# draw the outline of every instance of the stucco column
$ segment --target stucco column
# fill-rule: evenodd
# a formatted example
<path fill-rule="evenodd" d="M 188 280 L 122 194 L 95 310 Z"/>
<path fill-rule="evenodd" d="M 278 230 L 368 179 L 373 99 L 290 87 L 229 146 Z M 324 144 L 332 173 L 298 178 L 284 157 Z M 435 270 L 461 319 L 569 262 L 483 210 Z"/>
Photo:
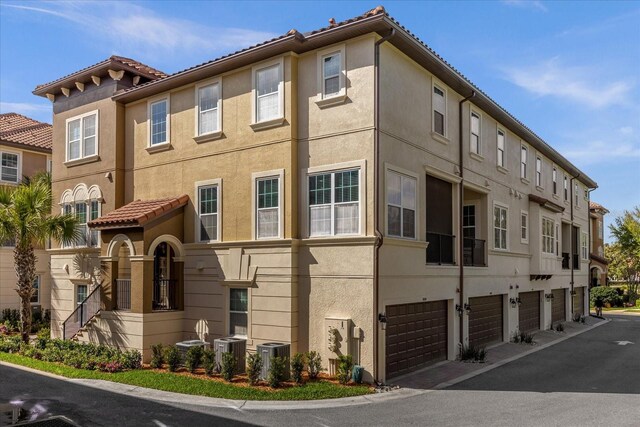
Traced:
<path fill-rule="evenodd" d="M 172 275 L 176 282 L 176 308 L 179 310 L 184 310 L 184 260 L 177 257 L 173 259 L 173 268 Z"/>
<path fill-rule="evenodd" d="M 104 281 L 102 287 L 102 293 L 103 309 L 106 311 L 110 311 L 115 308 L 117 299 L 117 289 L 114 285 L 114 282 L 118 274 L 118 262 L 117 258 L 105 257 L 100 257 L 100 262 L 105 266 Z"/>
<path fill-rule="evenodd" d="M 131 313 L 148 313 L 152 312 L 153 284 L 153 257 L 145 256 L 136 256 L 130 258 L 131 264 Z"/>

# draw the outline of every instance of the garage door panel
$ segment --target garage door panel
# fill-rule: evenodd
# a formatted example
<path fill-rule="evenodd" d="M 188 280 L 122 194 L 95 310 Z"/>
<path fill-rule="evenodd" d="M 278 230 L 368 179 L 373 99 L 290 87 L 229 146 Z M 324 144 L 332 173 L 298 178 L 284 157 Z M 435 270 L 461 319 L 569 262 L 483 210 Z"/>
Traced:
<path fill-rule="evenodd" d="M 566 321 L 566 310 L 565 289 L 553 289 L 552 292 L 553 296 L 552 307 L 552 322 Z"/>
<path fill-rule="evenodd" d="M 447 352 L 447 302 L 443 301 L 427 302 L 388 306 L 386 308 L 387 317 L 386 336 L 386 365 L 387 377 L 392 377 L 418 369 L 441 360 L 446 360 Z"/>
<path fill-rule="evenodd" d="M 479 297 L 469 299 L 469 303 L 471 307 L 471 311 L 469 315 L 469 341 L 471 345 L 480 346 L 502 341 L 503 335 L 503 308 L 502 295 Z"/>
<path fill-rule="evenodd" d="M 540 292 L 527 292 L 519 294 L 520 301 L 519 312 L 519 330 L 522 332 L 531 332 L 540 329 Z"/>

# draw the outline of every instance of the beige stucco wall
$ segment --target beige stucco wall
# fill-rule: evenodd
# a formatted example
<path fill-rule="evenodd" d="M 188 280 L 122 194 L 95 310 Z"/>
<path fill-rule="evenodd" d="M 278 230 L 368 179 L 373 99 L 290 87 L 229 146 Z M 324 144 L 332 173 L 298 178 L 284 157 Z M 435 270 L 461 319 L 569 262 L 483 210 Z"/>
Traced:
<path fill-rule="evenodd" d="M 0 311 L 6 309 L 20 309 L 20 299 L 16 291 L 17 280 L 14 265 L 13 248 L 5 247 L 0 247 Z M 40 276 L 40 287 L 39 302 L 31 305 L 38 305 L 45 309 L 49 309 L 51 305 L 51 277 L 49 271 L 49 257 L 45 250 L 38 249 L 34 252 L 37 258 L 36 265 L 36 275 Z"/>

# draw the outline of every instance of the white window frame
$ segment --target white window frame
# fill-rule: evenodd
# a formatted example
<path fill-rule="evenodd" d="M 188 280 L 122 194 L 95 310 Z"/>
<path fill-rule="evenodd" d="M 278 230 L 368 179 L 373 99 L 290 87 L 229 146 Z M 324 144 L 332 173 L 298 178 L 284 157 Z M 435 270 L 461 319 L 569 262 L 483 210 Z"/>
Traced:
<path fill-rule="evenodd" d="M 251 317 L 252 309 L 252 292 L 250 287 L 242 286 L 231 286 L 226 289 L 225 295 L 225 306 L 226 316 L 225 335 L 240 338 L 244 338 L 250 341 L 252 327 L 251 329 L 252 315 Z M 230 305 L 231 289 L 239 289 L 247 291 L 247 335 L 232 335 L 230 330 L 231 322 L 231 315 L 232 313 Z"/>
<path fill-rule="evenodd" d="M 498 126 L 496 134 L 496 163 L 499 168 L 506 170 L 506 161 L 505 163 L 506 157 L 506 131 Z M 500 134 L 503 138 L 502 140 L 503 144 L 502 149 L 500 149 Z M 500 153 L 502 153 L 502 163 L 501 165 L 500 158 Z"/>
<path fill-rule="evenodd" d="M 447 124 L 448 114 L 447 115 L 448 95 L 446 86 L 437 79 L 433 78 L 431 88 L 431 123 L 432 135 L 436 135 L 442 138 L 448 139 L 448 128 Z M 437 111 L 435 105 L 434 99 L 435 93 L 435 88 L 443 92 L 444 104 L 444 112 L 440 112 L 443 116 L 443 134 L 436 132 L 435 127 L 435 116 L 434 112 Z"/>
<path fill-rule="evenodd" d="M 579 184 L 576 182 L 574 185 L 574 193 L 575 207 L 579 207 Z"/>
<path fill-rule="evenodd" d="M 20 184 L 22 175 L 22 153 L 18 151 L 8 150 L 4 148 L 0 151 L 0 183 L 16 184 Z M 2 155 L 4 154 L 13 155 L 17 155 L 16 181 L 4 180 L 2 179 L 2 175 L 1 171 L 2 167 L 1 163 Z"/>
<path fill-rule="evenodd" d="M 469 122 L 469 152 L 478 156 L 483 156 L 481 155 L 482 149 L 482 114 L 471 107 L 470 111 Z M 477 144 L 476 151 L 474 151 L 472 145 L 474 133 L 473 132 L 473 123 L 474 115 L 478 120 L 478 125 Z"/>
<path fill-rule="evenodd" d="M 163 94 L 163 95 L 147 100 L 147 149 L 160 148 L 166 148 L 170 145 L 171 137 L 171 109 L 170 94 Z M 166 102 L 166 140 L 152 145 L 152 106 L 161 102 Z"/>
<path fill-rule="evenodd" d="M 271 240 L 284 238 L 284 191 L 285 169 L 280 169 L 276 170 L 253 173 L 251 178 L 252 182 L 252 210 L 252 235 L 255 240 Z M 257 189 L 258 181 L 267 178 L 278 178 L 278 222 L 278 235 L 271 237 L 259 237 L 258 234 L 258 214 L 258 193 Z"/>
<path fill-rule="evenodd" d="M 222 197 L 223 191 L 221 178 L 205 180 L 195 182 L 195 196 L 194 200 L 196 200 L 194 224 L 194 242 L 199 243 L 213 243 L 222 241 L 222 230 L 221 226 L 222 222 Z M 215 240 L 200 240 L 200 215 L 199 211 L 200 207 L 200 193 L 199 189 L 202 187 L 209 187 L 212 186 L 217 186 L 217 217 L 216 219 L 217 235 Z"/>
<path fill-rule="evenodd" d="M 589 258 L 588 243 L 588 234 L 584 232 L 581 232 L 581 250 L 582 260 L 588 260 Z"/>
<path fill-rule="evenodd" d="M 251 95 L 252 105 L 251 125 L 276 125 L 284 123 L 284 115 L 285 109 L 284 102 L 285 98 L 284 69 L 284 58 L 281 57 L 276 59 L 258 64 L 252 67 L 252 91 Z M 276 65 L 279 67 L 279 75 L 280 81 L 278 87 L 278 103 L 279 101 L 278 116 L 257 122 L 257 109 L 258 105 L 257 98 L 257 75 L 259 71 L 269 68 Z"/>
<path fill-rule="evenodd" d="M 42 284 L 42 279 L 41 275 L 37 274 L 35 277 L 36 279 L 34 282 L 33 287 L 36 287 L 36 281 L 37 283 L 37 292 L 36 296 L 37 296 L 36 300 L 34 301 L 30 299 L 30 304 L 35 305 L 39 305 L 41 300 L 40 297 L 41 290 Z"/>
<path fill-rule="evenodd" d="M 222 104 L 223 106 L 222 97 L 223 89 L 221 76 L 216 78 L 211 79 L 198 83 L 195 87 L 195 126 L 194 135 L 197 137 L 201 137 L 221 135 L 222 131 Z M 210 132 L 200 133 L 200 119 L 201 115 L 200 106 L 200 90 L 207 87 L 217 85 L 218 91 L 218 102 L 216 107 L 215 107 L 217 115 L 216 120 L 216 130 Z"/>
<path fill-rule="evenodd" d="M 552 191 L 554 196 L 557 196 L 558 186 L 557 180 L 558 172 L 557 167 L 555 166 L 553 166 L 552 173 Z"/>
<path fill-rule="evenodd" d="M 366 228 L 366 168 L 366 160 L 353 161 L 313 167 L 301 170 L 301 182 L 302 200 L 305 200 L 305 208 L 303 214 L 303 236 L 314 239 L 351 237 L 360 235 L 363 235 Z M 359 232 L 355 234 L 344 234 L 336 235 L 332 225 L 332 234 L 327 235 L 313 236 L 310 235 L 310 218 L 309 211 L 310 211 L 308 182 L 309 176 L 325 173 L 331 173 L 340 172 L 355 169 L 359 169 Z M 332 185 L 332 201 L 334 196 L 333 191 L 334 189 Z"/>
<path fill-rule="evenodd" d="M 89 161 L 98 158 L 99 154 L 99 110 L 96 109 L 92 111 L 66 119 L 65 124 L 65 163 L 71 163 Z M 84 118 L 95 115 L 95 154 L 85 156 L 84 151 Z M 78 120 L 80 120 L 80 124 L 79 157 L 75 159 L 70 159 L 69 140 L 69 123 Z"/>
<path fill-rule="evenodd" d="M 346 94 L 347 90 L 346 85 L 346 48 L 345 44 L 340 44 L 317 52 L 317 102 L 320 107 L 327 105 L 333 105 L 333 103 L 324 103 L 321 101 L 329 101 L 329 100 L 338 102 L 346 99 Z M 325 93 L 324 58 L 325 58 L 339 53 L 340 57 L 339 92 L 328 96 Z"/>
<path fill-rule="evenodd" d="M 528 165 L 529 151 L 527 146 L 523 144 L 521 144 L 520 159 L 520 175 L 521 179 L 528 180 Z"/>
<path fill-rule="evenodd" d="M 603 239 L 603 220 L 598 220 L 598 235 L 600 239 Z"/>
<path fill-rule="evenodd" d="M 419 206 L 420 208 L 419 196 L 420 192 L 419 187 L 420 182 L 418 174 L 412 172 L 396 166 L 390 165 L 385 165 L 385 225 L 386 235 L 390 237 L 409 240 L 417 240 L 419 233 L 418 229 L 419 217 Z M 416 188 L 414 197 L 415 201 L 414 215 L 414 238 L 395 235 L 391 235 L 389 232 L 389 226 L 388 222 L 389 214 L 388 210 L 390 205 L 388 197 L 388 178 L 391 173 L 398 175 L 402 178 L 415 180 Z M 403 231 L 402 214 L 403 205 L 400 206 L 393 204 L 401 209 L 401 235 Z"/>
<path fill-rule="evenodd" d="M 74 295 L 74 299 L 76 303 L 75 305 L 76 307 L 83 302 L 78 300 L 78 291 L 80 286 L 82 286 L 86 287 L 86 294 L 85 298 L 87 298 L 88 297 L 90 293 L 89 286 L 87 283 L 77 283 L 75 284 Z"/>
<path fill-rule="evenodd" d="M 568 178 L 566 174 L 564 176 L 563 185 L 563 189 L 564 201 L 567 202 L 569 201 L 569 187 Z"/>
<path fill-rule="evenodd" d="M 540 234 L 541 238 L 541 253 L 545 255 L 555 255 L 557 237 L 555 236 L 556 226 L 556 221 L 550 218 L 542 216 L 540 224 L 541 228 Z M 550 223 L 551 235 L 545 234 L 545 222 Z M 551 239 L 550 241 L 547 239 Z"/>
<path fill-rule="evenodd" d="M 529 216 L 528 211 L 521 210 L 520 225 L 520 233 L 521 243 L 526 244 L 530 243 L 529 242 Z M 524 217 L 525 221 L 525 223 L 523 227 L 522 221 Z M 523 230 L 525 232 L 525 236 L 523 238 L 522 234 Z"/>
<path fill-rule="evenodd" d="M 493 230 L 492 236 L 493 246 L 494 250 L 503 251 L 509 251 L 509 206 L 505 205 L 494 201 L 491 218 L 492 224 L 492 232 Z M 497 208 L 502 209 L 506 211 L 506 228 L 496 227 L 495 224 L 495 209 Z M 504 248 L 496 246 L 495 236 L 495 232 L 496 228 L 501 230 L 505 230 L 505 243 L 506 247 Z"/>
<path fill-rule="evenodd" d="M 543 162 L 542 157 L 538 155 L 537 157 L 536 155 L 536 186 L 542 188 L 543 188 L 542 181 L 542 176 Z"/>

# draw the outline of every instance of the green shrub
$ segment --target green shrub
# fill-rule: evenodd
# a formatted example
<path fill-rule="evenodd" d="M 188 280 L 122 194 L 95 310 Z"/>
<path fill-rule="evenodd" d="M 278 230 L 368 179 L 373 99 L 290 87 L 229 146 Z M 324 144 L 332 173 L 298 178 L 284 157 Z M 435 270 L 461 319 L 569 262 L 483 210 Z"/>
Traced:
<path fill-rule="evenodd" d="M 306 355 L 307 360 L 308 364 L 308 373 L 310 379 L 317 379 L 318 375 L 322 370 L 322 359 L 319 353 L 315 351 L 309 351 Z"/>
<path fill-rule="evenodd" d="M 20 336 L 4 336 L 0 338 L 0 352 L 15 353 L 19 352 L 22 341 Z"/>
<path fill-rule="evenodd" d="M 120 362 L 124 370 L 125 369 L 133 370 L 141 368 L 142 364 L 142 356 L 140 352 L 136 350 L 128 350 L 121 354 Z"/>
<path fill-rule="evenodd" d="M 200 366 L 202 358 L 203 351 L 202 347 L 198 346 L 194 346 L 189 348 L 186 354 L 185 359 L 185 365 L 189 372 L 194 373 L 196 369 Z"/>
<path fill-rule="evenodd" d="M 220 371 L 222 376 L 226 381 L 231 382 L 233 379 L 236 369 L 236 360 L 233 353 L 228 352 L 224 352 L 221 356 L 221 362 Z"/>
<path fill-rule="evenodd" d="M 514 343 L 518 343 L 533 344 L 534 342 L 534 338 L 533 334 L 525 332 L 522 332 L 516 329 L 513 334 L 512 337 L 511 341 Z"/>
<path fill-rule="evenodd" d="M 605 305 L 608 303 L 612 306 L 622 306 L 622 297 L 620 296 L 618 291 L 614 288 L 603 286 L 598 286 L 592 288 L 590 292 L 590 304 L 595 307 L 595 302 L 598 297 L 600 297 Z"/>
<path fill-rule="evenodd" d="M 215 369 L 215 351 L 210 349 L 204 349 L 202 353 L 202 365 L 204 369 L 206 375 L 211 376 Z"/>
<path fill-rule="evenodd" d="M 150 366 L 155 369 L 161 369 L 164 363 L 164 352 L 163 345 L 160 343 L 151 346 L 152 356 L 150 362 Z"/>
<path fill-rule="evenodd" d="M 291 372 L 292 378 L 297 384 L 301 384 L 303 381 L 302 373 L 304 369 L 305 363 L 305 358 L 304 354 L 300 353 L 295 353 L 291 359 Z"/>
<path fill-rule="evenodd" d="M 555 331 L 559 332 L 563 332 L 564 330 L 564 325 L 560 322 L 558 322 L 555 326 Z"/>
<path fill-rule="evenodd" d="M 286 371 L 286 366 L 287 358 L 283 357 L 273 356 L 270 359 L 270 366 L 268 372 L 267 379 L 270 387 L 275 388 L 279 387 L 281 383 L 284 379 Z"/>
<path fill-rule="evenodd" d="M 248 354 L 247 359 L 247 373 L 249 384 L 253 386 L 257 384 L 260 377 L 263 364 L 262 358 L 260 354 L 256 352 Z"/>
<path fill-rule="evenodd" d="M 353 360 L 351 355 L 340 355 L 338 358 L 338 364 L 336 376 L 338 380 L 341 384 L 347 384 L 351 377 L 351 373 L 353 366 Z"/>
<path fill-rule="evenodd" d="M 488 352 L 486 351 L 485 347 L 481 347 L 470 344 L 471 345 L 465 346 L 461 349 L 460 356 L 460 360 L 465 361 L 469 360 L 470 361 L 484 362 L 486 358 Z"/>
<path fill-rule="evenodd" d="M 176 372 L 181 364 L 181 355 L 179 349 L 175 346 L 168 346 L 165 350 L 164 355 L 165 353 L 166 362 L 168 366 L 168 370 L 171 372 Z"/>
<path fill-rule="evenodd" d="M 7 309 L 2 309 L 2 319 L 9 330 L 10 331 L 15 331 L 18 329 L 20 322 L 20 314 L 18 310 L 14 309 Z"/>

